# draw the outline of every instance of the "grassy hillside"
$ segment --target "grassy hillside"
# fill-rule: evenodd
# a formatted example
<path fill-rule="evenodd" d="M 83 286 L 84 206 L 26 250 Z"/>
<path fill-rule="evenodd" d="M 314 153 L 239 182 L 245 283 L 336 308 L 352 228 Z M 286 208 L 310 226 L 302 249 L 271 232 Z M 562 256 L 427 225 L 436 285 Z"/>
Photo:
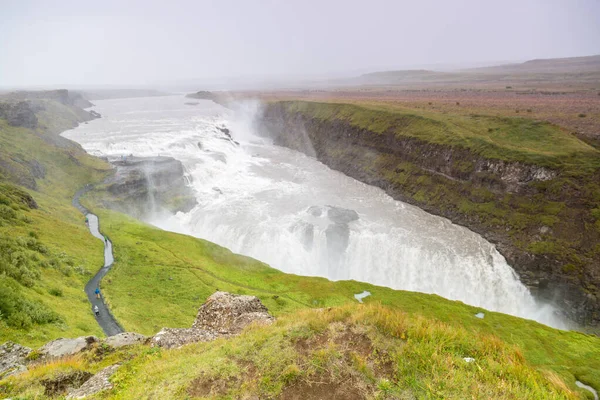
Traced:
<path fill-rule="evenodd" d="M 59 137 L 57 133 L 76 125 L 85 117 L 82 110 L 49 100 L 40 100 L 37 104 L 38 127 L 30 129 L 12 126 L 0 118 L 0 342 L 9 339 L 28 345 L 40 345 L 55 337 L 102 334 L 90 311 L 83 287 L 91 275 L 103 264 L 101 243 L 90 236 L 80 213 L 71 206 L 71 198 L 75 191 L 86 183 L 102 180 L 110 167 L 100 160 L 89 156 L 77 145 Z"/>
<path fill-rule="evenodd" d="M 571 174 L 590 173 L 600 168 L 600 151 L 569 134 L 554 125 L 520 117 L 505 117 L 478 115 L 461 115 L 412 110 L 406 110 L 386 104 L 368 103 L 352 104 L 297 101 L 283 103 L 291 113 L 301 113 L 316 119 L 346 121 L 352 125 L 379 134 L 392 131 L 401 137 L 412 137 L 431 143 L 465 148 L 487 158 L 519 162 L 560 169 Z"/>
<path fill-rule="evenodd" d="M 103 192 L 97 192 L 83 201 L 99 215 L 102 229 L 114 243 L 115 264 L 101 286 L 114 314 L 126 329 L 152 335 L 162 327 L 190 327 L 199 306 L 215 289 L 258 296 L 280 321 L 272 327 L 253 327 L 234 340 L 194 345 L 181 350 L 160 350 L 142 346 L 107 353 L 101 346 L 93 353 L 40 364 L 24 374 L 0 382 L 0 394 L 16 398 L 58 397 L 45 392 L 42 382 L 79 370 L 93 372 L 119 361 L 125 364 L 112 379 L 116 387 L 97 398 L 234 398 L 247 396 L 294 398 L 308 394 L 323 397 L 340 390 L 349 398 L 373 397 L 382 398 L 576 398 L 575 378 L 600 388 L 600 338 L 580 333 L 559 331 L 531 321 L 487 311 L 435 296 L 394 290 L 353 281 L 332 282 L 325 279 L 286 274 L 208 242 L 156 229 L 129 217 L 101 208 Z M 104 162 L 86 155 L 80 148 L 56 136 L 56 132 L 79 121 L 79 111 L 53 102 L 39 116 L 38 129 L 13 128 L 0 120 L 0 155 L 11 162 L 3 164 L 0 191 L 0 343 L 8 339 L 34 347 L 57 337 L 102 334 L 91 314 L 82 286 L 102 264 L 102 245 L 88 234 L 81 215 L 71 206 L 71 196 L 85 183 L 102 181 L 110 169 Z M 361 306 L 352 295 L 367 290 L 372 293 Z M 22 181 L 23 176 L 33 179 L 32 187 L 19 186 Z M 483 320 L 473 316 L 480 311 L 486 312 Z M 472 357 L 477 361 L 467 364 L 462 357 Z M 11 176 L 4 171 L 19 171 Z"/>
<path fill-rule="evenodd" d="M 95 212 L 100 216 L 103 228 L 115 245 L 115 265 L 101 286 L 115 315 L 126 329 L 148 334 L 156 333 L 161 327 L 181 327 L 190 326 L 201 303 L 217 289 L 234 293 L 257 295 L 275 316 L 293 319 L 297 312 L 311 308 L 336 307 L 341 306 L 348 310 L 360 310 L 353 295 L 367 289 L 373 294 L 364 300 L 369 305 L 382 305 L 417 319 L 422 318 L 444 324 L 448 329 L 468 332 L 471 341 L 476 342 L 479 335 L 493 335 L 501 342 L 518 348 L 526 361 L 539 370 L 551 371 L 561 377 L 571 388 L 576 378 L 598 386 L 600 381 L 600 337 L 574 332 L 564 332 L 530 321 L 502 314 L 485 311 L 485 319 L 478 319 L 474 315 L 482 310 L 459 302 L 446 300 L 438 296 L 390 289 L 354 281 L 332 282 L 323 278 L 305 277 L 283 273 L 255 260 L 237 255 L 215 244 L 183 235 L 163 231 L 118 213 L 97 208 Z"/>
<path fill-rule="evenodd" d="M 464 327 L 378 305 L 348 305 L 340 308 L 301 311 L 281 316 L 274 325 L 266 327 L 251 326 L 238 337 L 191 345 L 173 351 L 143 346 L 110 352 L 101 347 L 85 355 L 40 365 L 27 373 L 0 383 L 0 392 L 10 396 L 44 399 L 49 397 L 41 382 L 51 382 L 79 371 L 93 372 L 119 361 L 124 364 L 111 379 L 115 387 L 94 397 L 98 399 L 215 399 L 249 398 L 312 399 L 334 398 L 341 399 L 404 399 L 427 398 L 452 399 L 574 399 L 584 392 L 569 389 L 551 369 L 535 369 L 516 346 L 508 345 L 492 335 L 470 331 Z M 474 358 L 472 362 L 465 361 L 465 357 Z"/>
<path fill-rule="evenodd" d="M 296 146 L 294 132 L 305 131 L 319 160 L 329 166 L 363 182 L 381 187 L 394 198 L 408 202 L 474 230 L 496 244 L 525 284 L 537 289 L 540 296 L 548 301 L 562 301 L 561 306 L 572 318 L 585 325 L 599 326 L 600 320 L 600 152 L 557 126 L 525 118 L 450 114 L 406 109 L 387 104 L 281 101 L 271 103 L 266 107 L 264 123 L 283 145 Z M 537 179 L 535 175 L 545 175 L 545 179 Z"/>

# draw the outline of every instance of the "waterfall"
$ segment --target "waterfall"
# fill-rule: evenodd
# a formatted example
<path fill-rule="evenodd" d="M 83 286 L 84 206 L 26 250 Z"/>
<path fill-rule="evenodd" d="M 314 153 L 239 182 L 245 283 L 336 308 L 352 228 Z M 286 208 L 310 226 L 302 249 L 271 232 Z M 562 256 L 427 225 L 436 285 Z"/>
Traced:
<path fill-rule="evenodd" d="M 158 213 L 149 222 L 159 227 L 203 238 L 265 262 L 282 271 L 301 275 L 326 277 L 333 280 L 352 279 L 394 288 L 435 294 L 484 308 L 532 319 L 557 327 L 566 327 L 551 307 L 538 304 L 494 246 L 472 231 L 393 199 L 380 189 L 366 185 L 329 168 L 315 159 L 294 151 L 276 146 L 255 134 L 251 118 L 257 106 L 247 107 L 237 114 L 207 101 L 201 101 L 195 106 L 186 105 L 182 96 L 97 101 L 97 111 L 106 116 L 64 134 L 95 154 L 112 155 L 124 152 L 140 157 L 161 155 L 173 157 L 183 163 L 187 181 L 194 189 L 199 204 L 189 212 L 172 215 Z"/>

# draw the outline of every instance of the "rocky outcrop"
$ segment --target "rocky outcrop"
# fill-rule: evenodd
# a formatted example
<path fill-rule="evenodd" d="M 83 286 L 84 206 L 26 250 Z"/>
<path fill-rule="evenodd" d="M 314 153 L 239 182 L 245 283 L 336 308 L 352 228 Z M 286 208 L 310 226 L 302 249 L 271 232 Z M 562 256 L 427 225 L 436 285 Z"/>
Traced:
<path fill-rule="evenodd" d="M 373 132 L 337 118 L 322 119 L 300 112 L 291 111 L 282 102 L 267 104 L 259 121 L 259 131 L 264 132 L 274 139 L 275 144 L 291 148 L 315 157 L 329 167 L 365 183 L 382 188 L 393 198 L 415 205 L 433 214 L 443 216 L 480 234 L 493 243 L 525 283 L 540 300 L 555 304 L 565 312 L 569 318 L 581 324 L 595 326 L 600 325 L 600 261 L 596 255 L 600 235 L 592 228 L 594 221 L 589 216 L 590 208 L 597 207 L 572 184 L 552 193 L 549 189 L 560 177 L 559 171 L 547 167 L 484 157 L 463 147 L 432 143 L 410 136 L 403 136 L 396 126 L 388 132 Z M 544 206 L 564 205 L 568 211 L 552 229 L 544 224 L 531 223 L 535 218 L 523 215 L 522 226 L 507 225 L 503 219 L 477 210 L 461 208 L 460 199 L 465 199 L 477 207 L 481 204 L 502 205 L 504 214 L 527 214 L 514 208 L 520 204 L 536 205 L 542 199 L 548 202 Z M 567 256 L 560 251 L 553 253 L 538 251 L 534 242 L 571 243 L 576 237 L 578 241 L 577 250 L 572 243 L 564 248 L 572 252 Z M 328 237 L 344 238 L 345 234 L 343 225 L 331 227 Z M 595 187 L 591 177 L 589 181 L 578 183 L 579 187 Z M 454 202 L 443 200 L 451 195 Z M 578 237 L 585 229 L 586 237 Z M 556 220 L 553 214 L 549 219 Z"/>
<path fill-rule="evenodd" d="M 252 323 L 265 324 L 271 324 L 274 320 L 267 309 L 257 297 L 253 296 L 237 295 L 225 292 L 216 292 L 208 298 L 206 302 L 201 306 L 192 327 L 179 329 L 171 328 L 165 328 L 152 338 L 152 345 L 168 348 L 179 347 L 188 343 L 212 341 L 218 338 L 229 337 L 238 334 L 246 327 Z"/>
<path fill-rule="evenodd" d="M 223 336 L 215 333 L 192 328 L 163 328 L 152 338 L 152 345 L 167 348 L 177 348 L 189 343 L 204 342 L 211 341 Z"/>
<path fill-rule="evenodd" d="M 213 93 L 209 91 L 197 91 L 199 92 L 191 93 L 186 95 L 187 98 L 201 99 L 206 100 L 211 100 L 215 97 Z"/>
<path fill-rule="evenodd" d="M 119 348 L 121 347 L 145 343 L 149 337 L 133 332 L 124 332 L 108 337 L 101 342 L 113 348 Z"/>
<path fill-rule="evenodd" d="M 192 328 L 215 332 L 221 334 L 237 334 L 248 325 L 253 322 L 268 324 L 272 323 L 274 319 L 268 312 L 268 310 L 256 296 L 238 295 L 225 292 L 216 292 L 207 299 L 207 300 L 200 308 Z"/>
<path fill-rule="evenodd" d="M 114 200 L 110 202 L 109 206 L 116 209 L 138 217 L 163 207 L 172 211 L 189 211 L 196 205 L 196 201 L 193 190 L 187 185 L 183 167 L 180 161 L 167 157 L 152 157 L 144 158 L 129 156 L 110 160 L 116 168 L 116 173 L 106 182 L 108 191 L 114 196 Z"/>
<path fill-rule="evenodd" d="M 22 127 L 30 129 L 37 127 L 38 121 L 36 114 L 36 107 L 34 107 L 30 101 L 19 101 L 14 103 L 8 102 L 0 103 L 0 118 L 4 118 L 10 126 Z"/>
<path fill-rule="evenodd" d="M 80 337 L 72 339 L 66 338 L 60 338 L 52 341 L 46 344 L 39 349 L 37 351 L 41 357 L 52 358 L 58 358 L 79 353 L 90 348 L 93 344 L 98 342 L 98 338 L 94 336 L 89 336 L 85 337 Z"/>
<path fill-rule="evenodd" d="M 7 377 L 7 376 L 14 375 L 27 370 L 26 363 L 27 358 L 32 351 L 33 350 L 10 341 L 9 341 L 0 346 L 0 379 Z"/>
<path fill-rule="evenodd" d="M 78 388 L 69 392 L 65 399 L 83 399 L 89 396 L 91 396 L 105 390 L 109 390 L 113 388 L 113 386 L 109 379 L 119 368 L 121 364 L 116 364 L 105 368 L 86 381 Z"/>
<path fill-rule="evenodd" d="M 204 100 L 210 100 L 217 104 L 227 108 L 231 107 L 227 98 L 223 93 L 206 91 L 198 91 L 198 92 L 187 94 L 186 97 L 189 98 Z"/>

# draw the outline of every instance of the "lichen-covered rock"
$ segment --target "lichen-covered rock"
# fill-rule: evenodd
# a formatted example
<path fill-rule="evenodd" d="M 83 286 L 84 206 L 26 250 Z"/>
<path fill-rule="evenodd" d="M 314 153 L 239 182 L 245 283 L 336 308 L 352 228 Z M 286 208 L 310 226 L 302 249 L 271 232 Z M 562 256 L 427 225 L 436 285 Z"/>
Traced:
<path fill-rule="evenodd" d="M 120 364 L 116 364 L 105 368 L 89 379 L 78 388 L 70 392 L 66 397 L 66 399 L 82 399 L 100 392 L 100 391 L 112 389 L 113 385 L 110 383 L 109 379 L 116 371 L 120 366 Z"/>
<path fill-rule="evenodd" d="M 152 338 L 152 346 L 157 346 L 165 348 L 175 348 L 180 347 L 186 344 L 211 341 L 223 336 L 216 333 L 194 328 L 164 328 Z"/>
<path fill-rule="evenodd" d="M 28 369 L 25 365 L 27 356 L 31 353 L 32 349 L 20 345 L 10 341 L 6 342 L 0 346 L 0 378 L 2 378 L 22 372 Z"/>
<path fill-rule="evenodd" d="M 103 340 L 102 343 L 114 348 L 117 348 L 131 345 L 144 343 L 147 339 L 147 337 L 138 333 L 132 332 L 125 332 L 115 335 L 111 336 Z"/>
<path fill-rule="evenodd" d="M 72 339 L 64 338 L 59 338 L 48 343 L 41 347 L 38 351 L 42 357 L 51 357 L 56 358 L 75 354 L 85 350 L 89 349 L 92 344 L 98 342 L 98 338 L 91 336 L 81 337 Z"/>
<path fill-rule="evenodd" d="M 208 298 L 206 302 L 201 306 L 195 321 L 191 328 L 176 329 L 172 328 L 164 328 L 152 338 L 152 345 L 168 348 L 174 348 L 190 343 L 211 341 L 223 337 L 229 337 L 240 333 L 245 327 L 254 322 L 265 324 L 271 324 L 275 319 L 269 314 L 267 309 L 257 297 L 231 294 L 226 292 L 216 292 Z"/>
<path fill-rule="evenodd" d="M 192 327 L 196 329 L 201 329 L 224 334 L 237 334 L 248 325 L 253 322 L 268 324 L 272 323 L 274 319 L 268 312 L 268 310 L 256 296 L 238 295 L 225 292 L 216 292 L 207 299 L 207 300 L 200 308 L 195 321 Z"/>

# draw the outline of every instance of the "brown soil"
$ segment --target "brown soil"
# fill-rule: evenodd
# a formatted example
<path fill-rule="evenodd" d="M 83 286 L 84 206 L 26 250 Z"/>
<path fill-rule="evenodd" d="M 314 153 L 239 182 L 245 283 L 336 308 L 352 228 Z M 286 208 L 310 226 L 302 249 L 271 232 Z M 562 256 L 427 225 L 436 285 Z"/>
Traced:
<path fill-rule="evenodd" d="M 193 380 L 187 390 L 188 394 L 193 397 L 221 396 L 226 395 L 229 390 L 238 384 L 237 378 L 230 378 L 226 380 L 213 378 L 214 377 L 208 377 L 203 374 Z"/>
<path fill-rule="evenodd" d="M 312 376 L 310 381 L 302 380 L 284 388 L 278 399 L 285 400 L 318 400 L 322 399 L 341 400 L 352 400 L 367 399 L 366 395 L 357 385 L 353 385 L 352 378 L 348 377 L 344 377 L 334 380 L 327 376 Z"/>

